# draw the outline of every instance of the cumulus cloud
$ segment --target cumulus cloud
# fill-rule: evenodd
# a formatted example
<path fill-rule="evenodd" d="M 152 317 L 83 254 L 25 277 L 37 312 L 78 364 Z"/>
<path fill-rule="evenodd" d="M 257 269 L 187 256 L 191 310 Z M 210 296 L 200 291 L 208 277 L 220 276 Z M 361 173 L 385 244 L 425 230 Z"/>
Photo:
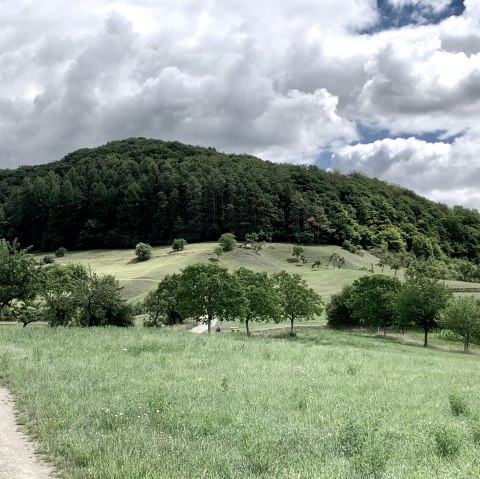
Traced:
<path fill-rule="evenodd" d="M 464 182 L 472 176 L 472 163 L 463 163 L 460 156 L 470 154 L 466 145 L 476 145 L 474 127 L 480 113 L 480 6 L 479 0 L 465 0 L 465 13 L 436 24 L 413 25 L 376 32 L 383 16 L 375 0 L 267 0 L 263 1 L 173 0 L 87 0 L 80 2 L 54 0 L 33 5 L 30 1 L 0 2 L 0 167 L 52 161 L 77 148 L 95 146 L 114 139 L 139 136 L 176 140 L 213 147 L 230 152 L 247 152 L 275 161 L 312 162 L 325 150 L 337 151 L 333 166 L 346 170 L 357 169 L 420 189 L 427 184 L 402 177 L 402 167 L 426 171 L 446 157 L 450 168 L 465 168 Z M 449 12 L 450 0 L 387 0 L 392 8 L 415 8 L 419 14 Z M 347 146 L 361 139 L 357 123 L 388 131 L 392 137 L 412 135 L 410 140 L 385 140 L 380 144 Z M 429 145 L 414 136 L 439 130 L 464 136 L 451 145 L 441 141 Z M 431 195 L 442 175 L 433 177 L 426 190 Z M 442 185 L 438 194 L 447 196 L 448 188 Z M 460 191 L 462 178 L 460 174 L 456 191 Z"/>
<path fill-rule="evenodd" d="M 431 143 L 411 137 L 406 139 L 400 138 L 379 140 L 369 144 L 359 144 L 341 148 L 333 155 L 332 168 L 342 172 L 360 171 L 370 176 L 374 177 L 412 189 L 434 200 L 450 204 L 459 204 L 470 207 L 478 207 L 479 201 L 478 185 L 480 181 L 480 165 L 478 161 L 478 153 L 480 146 L 480 132 L 472 130 L 457 139 L 451 144 L 442 142 Z"/>

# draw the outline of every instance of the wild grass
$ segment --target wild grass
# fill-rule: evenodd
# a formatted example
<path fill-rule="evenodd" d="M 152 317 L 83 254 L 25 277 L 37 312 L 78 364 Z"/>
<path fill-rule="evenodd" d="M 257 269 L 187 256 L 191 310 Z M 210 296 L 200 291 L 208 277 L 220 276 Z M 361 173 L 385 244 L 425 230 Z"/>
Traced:
<path fill-rule="evenodd" d="M 326 330 L 298 329 L 296 338 L 260 335 L 249 338 L 242 334 L 194 335 L 183 331 L 133 329 L 65 329 L 0 327 L 0 381 L 14 392 L 21 421 L 39 443 L 41 451 L 53 459 L 64 479 L 269 478 L 377 478 L 414 479 L 480 477 L 479 409 L 480 405 L 480 372 L 478 356 L 410 346 L 368 336 Z M 460 406 L 460 414 L 455 413 L 451 402 Z"/>

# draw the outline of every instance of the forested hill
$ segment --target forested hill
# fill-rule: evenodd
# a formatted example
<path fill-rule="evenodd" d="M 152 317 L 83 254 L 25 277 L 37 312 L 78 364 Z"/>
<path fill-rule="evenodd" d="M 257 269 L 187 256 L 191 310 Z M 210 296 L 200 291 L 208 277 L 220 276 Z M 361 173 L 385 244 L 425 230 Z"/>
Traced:
<path fill-rule="evenodd" d="M 68 155 L 62 160 L 45 165 L 22 167 L 12 170 L 0 170 L 0 235 L 10 239 L 17 238 L 22 246 L 32 245 L 36 249 L 50 250 L 62 246 L 69 248 L 128 247 L 140 241 L 156 244 L 169 243 L 174 237 L 183 237 L 189 241 L 216 240 L 222 232 L 233 231 L 239 239 L 246 233 L 256 231 L 277 240 L 342 244 L 346 241 L 364 247 L 381 244 L 388 245 L 390 249 L 418 249 L 417 254 L 450 256 L 478 260 L 480 256 L 480 214 L 476 211 L 433 203 L 405 189 L 357 174 L 346 175 L 330 173 L 313 166 L 306 167 L 266 162 L 250 156 L 221 154 L 212 149 L 186 145 L 179 143 L 139 138 L 113 142 L 95 149 L 82 149 Z"/>

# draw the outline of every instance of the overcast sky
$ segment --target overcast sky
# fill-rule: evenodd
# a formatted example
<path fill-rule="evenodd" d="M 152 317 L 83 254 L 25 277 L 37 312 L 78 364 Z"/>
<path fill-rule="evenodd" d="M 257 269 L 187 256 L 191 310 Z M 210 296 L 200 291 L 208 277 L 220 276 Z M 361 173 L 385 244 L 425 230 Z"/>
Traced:
<path fill-rule="evenodd" d="M 79 148 L 97 146 L 111 140 L 142 136 L 214 147 L 225 152 L 250 153 L 271 161 L 315 164 L 344 172 L 359 171 L 412 189 L 436 201 L 480 208 L 480 0 L 112 0 L 0 0 L 0 168 L 54 161 Z"/>

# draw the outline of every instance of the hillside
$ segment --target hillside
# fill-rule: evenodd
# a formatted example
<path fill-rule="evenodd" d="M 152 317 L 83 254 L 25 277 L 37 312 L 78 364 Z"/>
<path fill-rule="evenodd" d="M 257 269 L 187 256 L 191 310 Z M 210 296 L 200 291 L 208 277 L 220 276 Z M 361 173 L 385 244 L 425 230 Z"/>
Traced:
<path fill-rule="evenodd" d="M 382 244 L 392 250 L 406 249 L 421 257 L 480 259 L 480 214 L 476 211 L 433 203 L 405 189 L 357 174 L 345 175 L 325 171 L 313 166 L 298 166 L 266 162 L 250 156 L 222 154 L 213 149 L 185 145 L 180 143 L 139 138 L 113 142 L 97 148 L 77 150 L 61 160 L 46 165 L 23 167 L 12 170 L 0 170 L 0 235 L 12 240 L 17 237 L 22 245 L 33 245 L 34 249 L 50 250 L 62 246 L 72 249 L 130 247 L 140 240 L 154 245 L 169 244 L 174 237 L 184 237 L 190 242 L 215 240 L 225 231 L 234 232 L 238 238 L 251 231 L 262 232 L 263 237 L 279 241 L 294 241 L 341 245 L 346 241 L 364 248 Z"/>
<path fill-rule="evenodd" d="M 387 266 L 383 269 L 377 266 L 379 259 L 367 252 L 362 256 L 351 253 L 333 245 L 313 245 L 304 247 L 308 263 L 304 265 L 300 262 L 295 262 L 291 254 L 291 245 L 283 243 L 270 243 L 258 253 L 250 249 L 239 248 L 222 256 L 219 264 L 233 271 L 242 266 L 257 271 L 265 271 L 269 274 L 283 270 L 303 276 L 311 287 L 327 301 L 331 295 L 340 291 L 345 284 L 349 284 L 368 273 L 373 265 L 375 273 L 394 275 L 394 271 Z M 111 274 L 117 278 L 124 289 L 123 296 L 133 302 L 141 301 L 150 290 L 154 289 L 165 275 L 175 273 L 191 264 L 211 261 L 217 259 L 213 253 L 216 243 L 207 242 L 188 245 L 182 252 L 173 252 L 170 247 L 154 247 L 152 259 L 144 262 L 136 262 L 133 249 L 77 251 L 70 252 L 63 258 L 56 259 L 56 264 L 81 263 L 90 267 L 99 274 Z M 457 281 L 449 281 L 448 284 L 457 291 L 463 291 L 470 294 L 478 292 L 480 285 L 476 283 L 464 283 Z M 340 254 L 346 261 L 345 267 L 339 269 L 328 266 L 328 260 L 332 253 Z M 321 260 L 323 266 L 313 269 L 311 265 L 317 259 Z M 39 261 L 45 255 L 37 254 Z M 398 275 L 403 278 L 403 271 L 399 271 Z"/>

